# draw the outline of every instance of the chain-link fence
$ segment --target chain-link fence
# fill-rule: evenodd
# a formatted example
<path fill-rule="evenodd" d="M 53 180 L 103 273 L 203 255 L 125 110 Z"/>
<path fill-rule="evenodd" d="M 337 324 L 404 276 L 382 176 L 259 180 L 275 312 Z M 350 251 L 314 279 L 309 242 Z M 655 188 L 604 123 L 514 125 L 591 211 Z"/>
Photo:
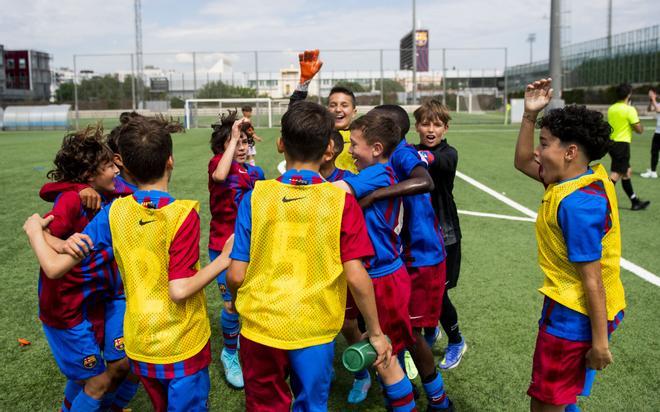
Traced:
<path fill-rule="evenodd" d="M 142 75 L 138 74 L 137 57 L 133 53 L 115 54 L 78 54 L 73 57 L 73 69 L 55 69 L 59 86 L 56 96 L 58 102 L 71 103 L 76 111 L 76 118 L 104 117 L 106 111 L 140 109 L 182 115 L 186 99 L 246 99 L 258 97 L 271 98 L 276 124 L 299 80 L 298 51 L 288 50 L 269 50 L 265 51 L 209 51 L 154 53 L 144 53 Z M 427 50 L 423 60 L 426 67 L 413 73 L 410 67 L 402 67 L 402 55 L 413 50 L 401 49 L 349 49 L 321 50 L 323 68 L 309 86 L 309 98 L 323 104 L 333 86 L 342 85 L 354 91 L 359 106 L 371 106 L 386 103 L 413 104 L 432 97 L 442 100 L 453 110 L 471 113 L 502 112 L 504 92 L 507 86 L 504 74 L 507 62 L 505 48 L 482 48 L 466 49 L 445 48 Z"/>

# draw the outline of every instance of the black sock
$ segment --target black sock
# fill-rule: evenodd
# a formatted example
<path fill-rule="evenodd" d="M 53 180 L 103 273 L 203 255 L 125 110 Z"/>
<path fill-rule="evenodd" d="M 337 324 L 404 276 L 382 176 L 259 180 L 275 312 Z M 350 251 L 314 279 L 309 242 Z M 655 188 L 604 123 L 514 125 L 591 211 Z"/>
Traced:
<path fill-rule="evenodd" d="M 659 158 L 659 154 L 658 151 L 653 151 L 651 155 L 651 169 L 654 173 L 656 170 Z"/>
<path fill-rule="evenodd" d="M 448 342 L 453 344 L 460 343 L 462 338 L 461 337 L 456 310 L 449 298 L 447 291 L 446 291 L 443 297 L 442 306 L 442 314 L 441 312 L 440 322 L 448 338 Z"/>
<path fill-rule="evenodd" d="M 637 198 L 634 192 L 631 181 L 630 179 L 622 179 L 622 186 L 624 191 L 627 195 L 631 201 L 636 202 Z"/>

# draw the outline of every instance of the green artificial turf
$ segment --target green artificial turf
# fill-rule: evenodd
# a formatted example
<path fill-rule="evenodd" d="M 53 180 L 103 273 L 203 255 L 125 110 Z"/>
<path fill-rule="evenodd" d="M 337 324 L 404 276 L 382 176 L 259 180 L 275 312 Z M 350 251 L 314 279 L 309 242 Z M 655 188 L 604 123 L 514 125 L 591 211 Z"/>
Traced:
<path fill-rule="evenodd" d="M 459 368 L 442 373 L 447 391 L 459 411 L 520 411 L 528 409 L 527 389 L 530 378 L 533 351 L 542 299 L 536 289 L 542 284 L 542 274 L 536 262 L 536 246 L 533 223 L 462 215 L 463 257 L 459 286 L 449 293 L 458 311 L 461 328 L 469 348 Z M 56 411 L 59 407 L 65 381 L 52 358 L 37 315 L 37 265 L 21 228 L 24 221 L 31 213 L 48 211 L 50 206 L 37 196 L 64 132 L 0 132 L 0 186 L 2 193 L 0 200 L 0 316 L 0 410 L 25 411 Z M 611 348 L 615 362 L 598 376 L 592 397 L 580 402 L 586 411 L 660 411 L 659 340 L 660 289 L 626 271 L 621 271 L 628 304 L 624 321 L 612 337 Z M 513 153 L 517 130 L 515 126 L 503 126 L 488 117 L 489 124 L 480 124 L 461 114 L 446 137 L 459 151 L 459 171 L 535 211 L 542 195 L 543 187 L 513 169 Z M 652 202 L 648 211 L 632 212 L 623 192 L 618 187 L 623 243 L 623 256 L 653 273 L 660 274 L 660 258 L 658 236 L 660 232 L 660 180 L 643 180 L 637 174 L 632 181 L 639 196 Z M 203 264 L 207 263 L 208 212 L 207 163 L 211 155 L 208 144 L 209 129 L 174 135 L 175 168 L 170 193 L 179 198 L 198 199 L 201 203 L 202 237 L 200 248 Z M 221 303 L 216 285 L 206 288 L 212 327 L 211 410 L 238 411 L 244 409 L 243 392 L 227 388 L 219 361 L 221 341 L 218 319 Z M 329 410 L 382 410 L 382 396 L 375 382 L 366 401 L 357 407 L 345 403 L 352 379 L 337 360 L 346 343 L 339 336 L 335 368 L 337 375 L 330 396 Z M 524 215 L 458 178 L 454 191 L 458 208 L 462 210 L 520 216 Z M 278 176 L 276 166 L 283 158 L 274 150 L 278 129 L 257 129 L 264 140 L 258 147 L 257 161 L 270 178 Z M 648 168 L 652 124 L 646 121 L 647 132 L 634 138 L 632 146 L 632 164 L 637 173 Z M 130 406 L 135 412 L 152 410 L 146 395 L 142 388 Z M 437 359 L 441 358 L 445 342 L 443 337 L 434 349 Z M 19 348 L 18 338 L 30 339 L 31 345 Z M 416 143 L 418 138 L 411 132 L 409 142 Z M 427 405 L 423 397 L 419 402 L 421 411 Z"/>

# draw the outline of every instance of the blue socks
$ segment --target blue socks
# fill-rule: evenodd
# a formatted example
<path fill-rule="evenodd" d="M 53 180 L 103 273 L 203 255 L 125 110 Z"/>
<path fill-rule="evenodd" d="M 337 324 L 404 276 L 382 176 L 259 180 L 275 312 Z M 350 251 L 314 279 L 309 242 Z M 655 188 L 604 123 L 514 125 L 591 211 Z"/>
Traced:
<path fill-rule="evenodd" d="M 62 412 L 69 412 L 73 402 L 80 393 L 84 387 L 71 380 L 67 380 L 64 392 L 64 398 L 62 406 Z"/>
<path fill-rule="evenodd" d="M 223 334 L 224 344 L 224 348 L 228 353 L 232 354 L 236 353 L 237 347 L 238 336 L 240 331 L 239 320 L 239 315 L 235 313 L 229 313 L 223 308 L 221 312 L 221 326 Z"/>
<path fill-rule="evenodd" d="M 99 398 L 99 400 L 93 398 L 88 395 L 82 390 L 74 400 L 70 409 L 71 412 L 95 412 L 101 410 L 102 402 Z"/>
<path fill-rule="evenodd" d="M 354 378 L 358 380 L 366 379 L 366 378 L 370 377 L 369 373 L 367 369 L 364 369 L 360 371 L 354 373 Z"/>
<path fill-rule="evenodd" d="M 385 392 L 393 412 L 409 412 L 415 410 L 415 404 L 412 385 L 408 378 L 405 375 L 402 380 L 394 384 L 384 386 Z"/>
<path fill-rule="evenodd" d="M 429 382 L 423 383 L 423 386 L 427 395 L 429 407 L 429 409 L 434 410 L 448 408 L 449 406 L 449 400 L 444 390 L 443 380 L 441 374 L 436 372 Z"/>
<path fill-rule="evenodd" d="M 139 383 L 133 382 L 127 379 L 125 379 L 115 392 L 114 401 L 112 405 L 122 409 L 125 408 L 135 395 L 139 387 Z"/>

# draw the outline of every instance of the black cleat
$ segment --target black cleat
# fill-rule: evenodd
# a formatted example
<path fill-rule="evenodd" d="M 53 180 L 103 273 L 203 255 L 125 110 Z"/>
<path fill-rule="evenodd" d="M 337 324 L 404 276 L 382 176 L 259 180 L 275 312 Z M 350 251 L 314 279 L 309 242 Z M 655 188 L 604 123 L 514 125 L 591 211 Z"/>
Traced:
<path fill-rule="evenodd" d="M 646 209 L 650 204 L 650 201 L 644 201 L 638 200 L 635 202 L 633 202 L 631 209 L 631 210 L 635 211 L 642 210 Z"/>

